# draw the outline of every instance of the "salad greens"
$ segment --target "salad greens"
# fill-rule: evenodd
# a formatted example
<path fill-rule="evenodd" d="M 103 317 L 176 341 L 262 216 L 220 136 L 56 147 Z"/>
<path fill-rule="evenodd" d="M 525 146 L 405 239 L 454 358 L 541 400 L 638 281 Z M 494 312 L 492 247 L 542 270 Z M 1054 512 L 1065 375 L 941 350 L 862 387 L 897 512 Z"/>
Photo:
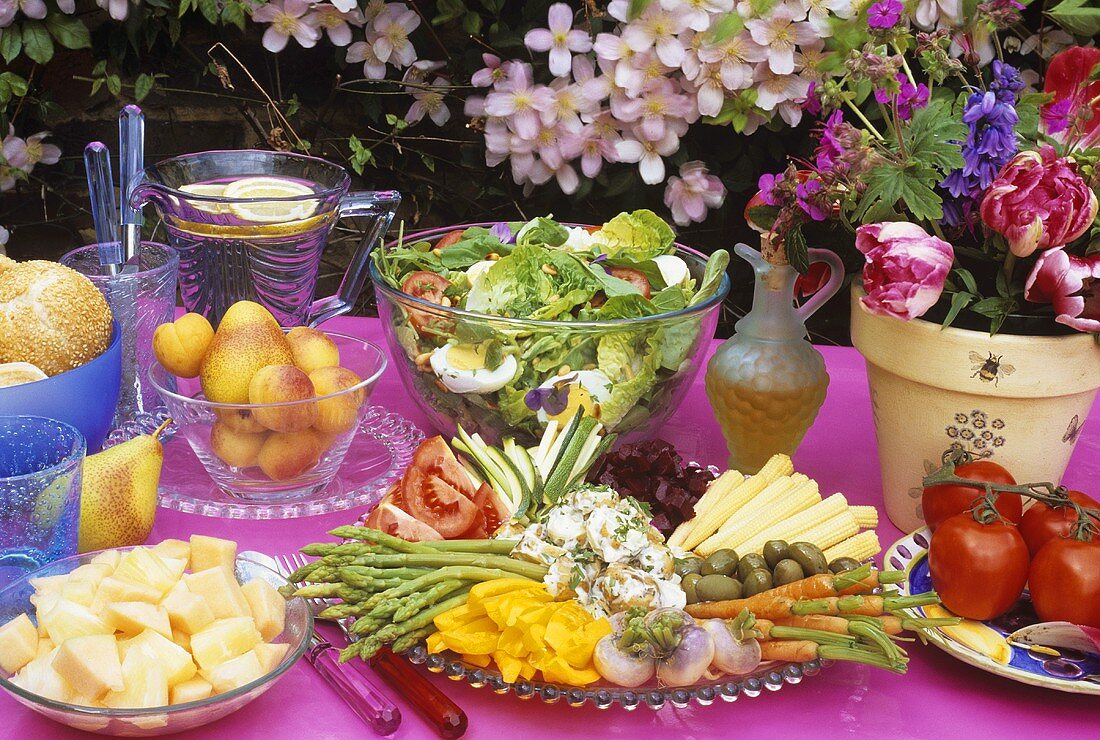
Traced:
<path fill-rule="evenodd" d="M 482 318 L 418 310 L 408 301 L 389 308 L 393 335 L 414 365 L 415 390 L 436 409 L 470 430 L 500 435 L 507 430 L 531 440 L 540 436 L 549 420 L 570 418 L 581 408 L 612 430 L 627 431 L 667 408 L 677 382 L 698 370 L 689 360 L 698 347 L 705 311 L 641 322 L 702 304 L 720 292 L 729 256 L 721 249 L 705 262 L 676 252 L 673 229 L 650 210 L 619 214 L 598 229 L 565 226 L 548 217 L 449 233 L 440 249 L 425 241 L 374 251 L 376 273 L 388 287 L 427 301 L 486 315 Z M 497 320 L 492 317 L 557 322 L 548 327 Z M 632 319 L 641 321 L 597 326 L 576 323 Z"/>

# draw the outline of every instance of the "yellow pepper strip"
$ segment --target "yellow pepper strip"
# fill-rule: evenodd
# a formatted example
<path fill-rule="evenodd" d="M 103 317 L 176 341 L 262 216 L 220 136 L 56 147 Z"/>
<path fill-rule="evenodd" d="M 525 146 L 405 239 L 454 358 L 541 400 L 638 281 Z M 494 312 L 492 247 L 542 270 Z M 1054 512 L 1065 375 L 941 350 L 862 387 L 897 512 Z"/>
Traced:
<path fill-rule="evenodd" d="M 444 635 L 444 642 L 449 650 L 462 654 L 475 654 L 490 655 L 496 649 L 498 635 L 494 632 L 484 631 L 467 633 L 450 632 Z"/>
<path fill-rule="evenodd" d="M 463 661 L 481 668 L 486 668 L 492 663 L 492 659 L 491 655 L 462 654 Z"/>
<path fill-rule="evenodd" d="M 598 680 L 600 676 L 598 672 L 591 668 L 575 669 L 559 656 L 554 656 L 541 669 L 547 680 L 575 686 L 585 686 Z"/>
<path fill-rule="evenodd" d="M 433 654 L 441 652 L 446 649 L 446 645 L 443 640 L 444 634 L 441 630 L 428 636 L 426 640 L 426 645 L 429 652 Z"/>
<path fill-rule="evenodd" d="M 498 632 L 496 623 L 490 618 L 485 616 L 474 620 L 457 625 L 445 632 L 461 634 L 466 633 L 489 632 L 494 633 Z"/>
<path fill-rule="evenodd" d="M 514 683 L 520 674 L 521 669 L 525 664 L 518 659 L 502 651 L 496 651 L 491 655 L 494 661 L 501 672 L 502 678 L 509 683 Z"/>
<path fill-rule="evenodd" d="M 521 658 L 528 655 L 531 651 L 524 645 L 524 634 L 521 629 L 514 627 L 509 627 L 500 632 L 498 643 L 499 649 L 516 658 Z"/>
<path fill-rule="evenodd" d="M 436 628 L 442 631 L 452 629 L 462 624 L 479 618 L 485 616 L 485 610 L 478 605 L 467 602 L 467 604 L 456 607 L 436 617 L 434 621 Z"/>
<path fill-rule="evenodd" d="M 503 578 L 488 581 L 484 581 L 473 586 L 469 593 L 469 602 L 477 603 L 486 598 L 517 590 L 534 590 L 544 588 L 541 583 L 529 579 L 515 578 Z"/>

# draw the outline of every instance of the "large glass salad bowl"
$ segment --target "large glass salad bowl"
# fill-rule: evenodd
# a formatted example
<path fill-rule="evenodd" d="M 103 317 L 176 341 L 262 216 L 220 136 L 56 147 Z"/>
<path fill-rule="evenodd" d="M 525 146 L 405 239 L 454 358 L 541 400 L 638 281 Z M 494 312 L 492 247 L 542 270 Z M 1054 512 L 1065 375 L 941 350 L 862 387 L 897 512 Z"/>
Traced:
<path fill-rule="evenodd" d="M 673 241 L 673 231 L 653 213 L 642 211 L 617 216 L 602 227 L 577 226 L 540 218 L 525 223 L 468 225 L 419 232 L 374 251 L 370 270 L 390 351 L 405 387 L 440 432 L 453 435 L 457 424 L 494 442 L 510 436 L 522 444 L 535 444 L 551 421 L 566 422 L 582 409 L 628 440 L 653 435 L 678 406 L 697 373 L 729 287 L 725 251 L 708 257 Z"/>

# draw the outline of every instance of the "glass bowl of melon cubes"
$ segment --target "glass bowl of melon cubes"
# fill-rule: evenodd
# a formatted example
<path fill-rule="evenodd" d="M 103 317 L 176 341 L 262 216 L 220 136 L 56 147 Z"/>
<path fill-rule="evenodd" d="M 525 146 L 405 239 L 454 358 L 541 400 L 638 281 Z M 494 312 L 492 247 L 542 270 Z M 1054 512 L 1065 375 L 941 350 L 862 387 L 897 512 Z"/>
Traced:
<path fill-rule="evenodd" d="M 303 598 L 285 598 L 278 589 L 289 585 L 285 578 L 263 565 L 238 556 L 234 541 L 194 535 L 189 542 L 168 539 L 154 546 L 116 549 L 78 555 L 53 562 L 0 590 L 0 686 L 26 707 L 51 719 L 77 729 L 109 735 L 145 736 L 175 733 L 209 723 L 239 709 L 263 693 L 301 657 L 309 643 L 314 618 Z"/>

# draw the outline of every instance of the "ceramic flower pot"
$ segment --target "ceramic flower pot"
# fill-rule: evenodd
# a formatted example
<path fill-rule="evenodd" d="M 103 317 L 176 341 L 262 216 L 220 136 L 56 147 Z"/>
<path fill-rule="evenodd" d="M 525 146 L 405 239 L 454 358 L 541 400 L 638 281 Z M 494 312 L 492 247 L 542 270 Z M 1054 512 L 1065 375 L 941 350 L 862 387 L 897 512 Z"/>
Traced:
<path fill-rule="evenodd" d="M 924 525 L 921 509 L 921 479 L 938 466 L 943 452 L 954 445 L 971 451 L 975 456 L 993 459 L 1011 471 L 1018 481 L 1060 481 L 1100 386 L 1100 347 L 1092 335 L 1026 336 L 941 328 L 939 324 L 918 319 L 910 321 L 874 315 L 861 304 L 862 290 L 856 285 L 852 292 L 852 342 L 866 360 L 886 510 L 892 522 L 903 531 L 912 531 Z"/>

